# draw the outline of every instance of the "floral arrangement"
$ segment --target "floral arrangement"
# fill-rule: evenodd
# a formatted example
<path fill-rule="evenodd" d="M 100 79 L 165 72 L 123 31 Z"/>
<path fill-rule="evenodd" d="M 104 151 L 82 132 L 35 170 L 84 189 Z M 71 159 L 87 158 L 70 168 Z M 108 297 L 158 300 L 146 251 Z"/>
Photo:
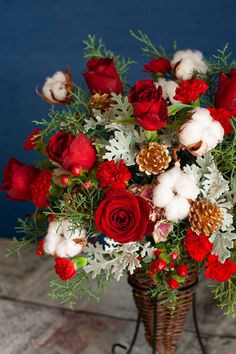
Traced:
<path fill-rule="evenodd" d="M 137 81 L 131 88 L 127 83 L 126 75 L 130 65 L 135 63 L 130 58 L 126 59 L 108 50 L 103 42 L 90 35 L 84 42 L 85 46 L 84 55 L 87 61 L 83 76 L 88 88 L 74 83 L 69 68 L 65 72 L 59 71 L 47 78 L 41 90 L 37 89 L 38 96 L 53 106 L 49 112 L 49 119 L 35 122 L 37 127 L 24 142 L 24 150 L 35 150 L 42 155 L 36 166 L 27 165 L 14 158 L 10 159 L 4 170 L 2 189 L 6 191 L 9 199 L 17 201 L 31 201 L 35 206 L 35 212 L 24 220 L 20 219 L 19 231 L 25 234 L 23 238 L 14 240 L 14 247 L 8 253 L 19 252 L 25 245 L 34 245 L 37 256 L 50 255 L 55 258 L 56 279 L 51 281 L 52 296 L 72 305 L 78 295 L 85 293 L 97 297 L 105 282 L 113 278 L 117 280 L 127 272 L 132 273 L 141 269 L 152 285 L 150 290 L 153 295 L 167 294 L 170 301 L 174 301 L 177 289 L 184 283 L 190 267 L 204 270 L 204 276 L 217 282 L 212 286 L 213 295 L 228 314 L 233 314 L 236 301 L 236 284 L 235 220 L 236 182 L 235 174 L 236 162 L 235 150 L 236 82 L 236 61 L 231 61 L 227 46 L 207 61 L 199 50 L 177 50 L 176 44 L 167 52 L 161 47 L 156 47 L 144 32 L 130 32 L 142 45 L 142 52 L 151 59 L 144 67 L 147 78 Z"/>

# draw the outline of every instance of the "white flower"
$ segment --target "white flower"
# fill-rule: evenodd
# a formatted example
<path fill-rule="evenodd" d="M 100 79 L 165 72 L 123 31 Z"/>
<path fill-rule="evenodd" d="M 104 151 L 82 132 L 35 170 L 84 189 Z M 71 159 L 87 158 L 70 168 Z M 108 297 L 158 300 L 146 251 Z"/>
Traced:
<path fill-rule="evenodd" d="M 172 104 L 173 104 L 180 102 L 176 100 L 172 97 L 174 97 L 176 92 L 176 87 L 177 89 L 178 85 L 175 81 L 171 80 L 167 80 L 163 78 L 159 78 L 156 84 L 157 88 L 159 86 L 163 87 L 162 88 L 163 93 L 162 94 L 165 99 L 169 99 Z"/>
<path fill-rule="evenodd" d="M 220 123 L 214 120 L 211 116 L 209 110 L 202 108 L 196 108 L 193 113 L 192 117 L 185 123 L 180 127 L 178 134 L 179 140 L 181 144 L 187 148 L 192 155 L 197 156 L 201 156 L 203 155 L 212 149 L 223 140 L 224 134 L 224 130 Z"/>
<path fill-rule="evenodd" d="M 86 244 L 86 234 L 87 236 L 86 230 L 82 229 L 72 229 L 72 223 L 66 219 L 62 221 L 53 221 L 49 223 L 48 231 L 45 237 L 44 248 L 45 253 L 60 257 L 74 257 L 82 251 Z"/>
<path fill-rule="evenodd" d="M 199 193 L 199 190 L 196 184 L 194 177 L 185 173 L 177 166 L 167 171 L 160 175 L 157 179 L 159 183 L 153 190 L 153 204 L 158 207 L 165 209 L 165 216 L 167 220 L 172 221 L 176 221 L 181 220 L 188 216 L 190 208 L 189 200 L 196 200 Z"/>
<path fill-rule="evenodd" d="M 192 78 L 194 74 L 194 70 L 195 71 L 202 73 L 206 73 L 208 71 L 208 67 L 204 60 L 202 52 L 195 50 L 195 51 L 188 49 L 189 50 L 184 50 L 178 51 L 175 53 L 171 63 L 174 73 L 177 79 L 183 80 L 187 80 Z"/>

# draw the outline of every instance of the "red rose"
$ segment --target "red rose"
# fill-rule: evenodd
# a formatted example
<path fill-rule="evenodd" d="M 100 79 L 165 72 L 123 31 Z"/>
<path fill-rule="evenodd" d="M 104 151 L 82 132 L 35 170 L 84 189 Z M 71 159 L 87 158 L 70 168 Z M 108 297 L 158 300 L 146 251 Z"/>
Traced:
<path fill-rule="evenodd" d="M 118 164 L 117 163 L 116 165 L 114 160 L 110 160 L 112 161 L 107 161 L 100 164 L 96 173 L 96 176 L 99 181 L 99 186 L 103 188 L 122 189 L 126 189 L 127 185 L 127 182 L 132 178 L 131 174 L 128 169 L 124 164 L 124 160 L 120 160 Z"/>
<path fill-rule="evenodd" d="M 66 132 L 58 132 L 50 138 L 47 148 L 47 153 L 50 159 L 55 162 L 59 163 L 64 169 L 68 170 L 76 165 L 89 170 L 93 167 L 96 162 L 96 152 L 90 140 L 82 133 L 80 133 L 75 137 Z"/>
<path fill-rule="evenodd" d="M 32 166 L 24 164 L 14 158 L 11 158 L 5 168 L 3 174 L 3 184 L 0 188 L 0 190 L 7 190 L 7 197 L 12 200 L 24 201 L 31 200 L 32 196 L 30 186 L 33 180 L 38 176 L 39 170 Z"/>
<path fill-rule="evenodd" d="M 160 86 L 157 88 L 154 82 L 150 79 L 146 79 L 141 81 L 137 81 L 135 85 L 131 89 L 128 98 L 129 101 L 132 105 L 134 110 L 134 114 L 137 122 L 140 126 L 147 130 L 153 131 L 161 129 L 162 127 L 166 125 L 168 118 L 167 108 L 167 104 L 166 100 L 162 96 L 162 89 Z"/>
<path fill-rule="evenodd" d="M 102 233 L 118 242 L 123 243 L 138 241 L 153 231 L 153 223 L 149 219 L 150 208 L 148 202 L 144 199 L 138 196 L 136 197 L 127 191 L 121 190 L 109 190 L 103 200 L 100 204 L 95 214 L 95 221 L 97 229 Z"/>
<path fill-rule="evenodd" d="M 56 274 L 60 277 L 60 279 L 65 281 L 68 280 L 69 280 L 74 277 L 74 276 L 77 272 L 76 273 L 76 268 L 75 263 L 67 259 L 57 257 L 56 259 L 55 257 L 55 266 L 54 266 Z"/>
<path fill-rule="evenodd" d="M 186 104 L 196 101 L 200 96 L 202 94 L 206 92 L 208 88 L 208 86 L 206 82 L 202 80 L 193 78 L 193 79 L 188 80 L 184 80 L 180 83 L 179 87 L 176 88 L 176 93 L 174 97 L 174 99 Z"/>
<path fill-rule="evenodd" d="M 220 282 L 224 282 L 228 280 L 236 271 L 236 264 L 233 260 L 229 259 L 222 263 L 218 261 L 218 256 L 214 255 L 209 255 L 207 260 L 206 267 L 205 276 L 212 279 Z"/>
<path fill-rule="evenodd" d="M 233 116 L 236 116 L 236 71 L 235 69 L 231 69 L 230 74 L 228 75 L 224 74 L 226 73 L 221 73 L 219 83 L 218 89 L 216 93 L 215 100 L 215 104 L 216 108 L 224 108 L 232 113 Z"/>
<path fill-rule="evenodd" d="M 195 261 L 200 262 L 204 260 L 208 253 L 210 253 L 213 247 L 212 243 L 209 240 L 207 236 L 202 234 L 198 235 L 197 234 L 193 232 L 191 228 L 188 228 L 186 236 L 184 242 L 184 246 L 191 258 L 193 258 Z"/>
<path fill-rule="evenodd" d="M 155 74 L 160 73 L 165 73 L 171 70 L 171 66 L 170 61 L 164 58 L 161 57 L 150 61 L 149 63 L 144 65 L 144 71 L 147 72 L 151 72 Z"/>
<path fill-rule="evenodd" d="M 219 109 L 209 107 L 208 109 L 213 119 L 219 122 L 222 126 L 224 130 L 225 135 L 229 135 L 232 134 L 233 130 L 233 129 L 230 123 L 232 118 L 232 113 L 223 108 L 217 108 Z"/>
<path fill-rule="evenodd" d="M 51 186 L 52 178 L 52 172 L 49 170 L 42 170 L 38 175 L 31 185 L 32 200 L 36 207 L 39 208 L 46 208 L 48 207 L 48 203 L 47 198 L 49 198 L 49 191 Z"/>
<path fill-rule="evenodd" d="M 33 150 L 37 145 L 37 143 L 40 139 L 40 134 L 38 134 L 42 131 L 38 128 L 35 129 L 35 130 L 31 132 L 29 136 L 27 138 L 25 142 L 23 147 L 25 151 L 29 150 Z"/>
<path fill-rule="evenodd" d="M 114 60 L 109 58 L 96 58 L 88 61 L 86 65 L 87 65 L 88 70 L 83 74 L 87 84 L 92 94 L 96 93 L 101 93 L 101 94 L 113 92 L 118 95 L 123 91 L 123 86 L 121 80 L 117 71 L 114 64 Z"/>

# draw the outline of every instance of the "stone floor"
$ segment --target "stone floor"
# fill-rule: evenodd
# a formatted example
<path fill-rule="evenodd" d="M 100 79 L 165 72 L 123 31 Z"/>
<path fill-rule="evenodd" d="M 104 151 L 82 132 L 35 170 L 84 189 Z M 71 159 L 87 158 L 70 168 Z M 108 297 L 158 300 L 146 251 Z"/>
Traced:
<path fill-rule="evenodd" d="M 125 279 L 118 283 L 112 283 L 107 290 L 103 300 L 99 303 L 84 300 L 79 302 L 74 312 L 59 304 L 50 300 L 47 295 L 49 291 L 48 281 L 52 275 L 50 271 L 52 264 L 51 259 L 37 257 L 32 254 L 25 254 L 22 260 L 11 257 L 5 257 L 5 251 L 11 241 L 0 238 L 0 354 L 111 354 L 111 345 L 115 342 L 129 343 L 135 326 L 136 312 L 130 289 Z M 199 319 L 202 337 L 208 354 L 236 354 L 236 320 L 222 316 L 222 312 L 213 304 L 209 290 L 203 282 L 199 286 L 197 299 Z M 194 332 L 191 313 L 188 314 L 184 332 L 178 346 L 176 354 L 201 354 Z M 137 343 L 132 354 L 148 354 L 152 352 L 145 342 L 142 328 Z M 116 354 L 125 354 L 122 349 Z"/>

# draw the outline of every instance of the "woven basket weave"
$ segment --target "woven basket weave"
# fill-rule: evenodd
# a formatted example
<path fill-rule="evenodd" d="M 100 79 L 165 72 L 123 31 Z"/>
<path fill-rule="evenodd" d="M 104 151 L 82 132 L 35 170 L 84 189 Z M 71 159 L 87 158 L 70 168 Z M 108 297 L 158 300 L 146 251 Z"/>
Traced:
<path fill-rule="evenodd" d="M 156 350 L 161 354 L 170 354 L 174 352 L 183 330 L 186 315 L 192 304 L 193 295 L 195 290 L 195 286 L 197 279 L 197 273 L 195 269 L 190 267 L 186 281 L 179 290 L 176 295 L 178 300 L 174 308 L 170 309 L 164 304 L 160 304 L 161 301 L 165 299 L 165 296 L 154 298 L 149 294 L 147 292 L 151 285 L 144 277 L 144 273 L 138 269 L 133 275 L 129 275 L 128 280 L 133 289 L 133 294 L 136 305 L 144 325 L 145 331 L 145 336 L 148 343 L 153 347 L 154 319 L 154 301 L 157 301 L 156 319 L 157 323 L 156 346 Z"/>

